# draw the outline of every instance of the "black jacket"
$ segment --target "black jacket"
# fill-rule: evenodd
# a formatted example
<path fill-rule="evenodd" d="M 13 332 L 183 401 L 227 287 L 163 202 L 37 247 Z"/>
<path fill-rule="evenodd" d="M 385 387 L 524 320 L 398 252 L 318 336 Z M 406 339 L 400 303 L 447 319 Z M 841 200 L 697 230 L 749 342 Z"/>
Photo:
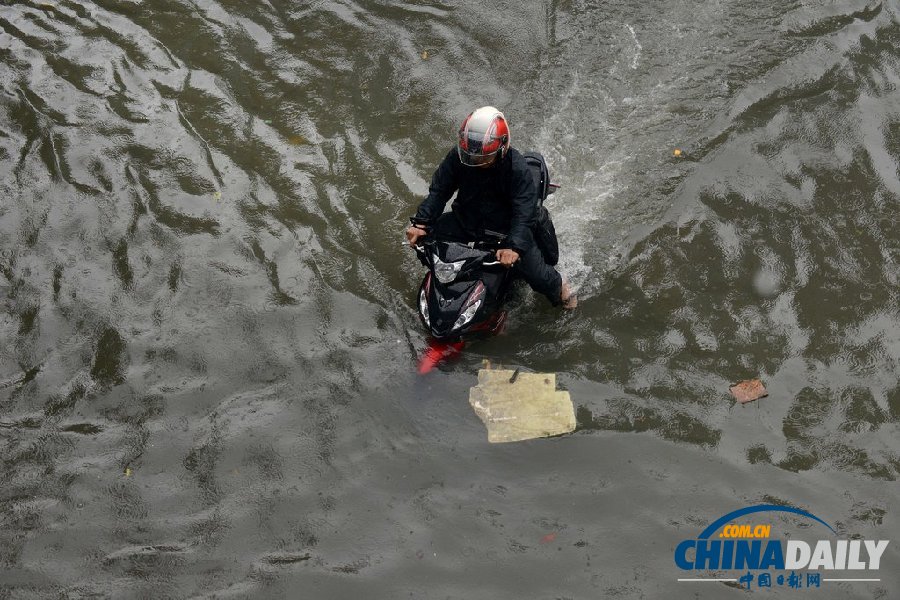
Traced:
<path fill-rule="evenodd" d="M 502 160 L 489 167 L 480 168 L 463 165 L 454 146 L 433 174 L 428 196 L 420 206 L 415 217 L 417 220 L 432 221 L 441 215 L 447 202 L 454 192 L 458 192 L 452 206 L 463 227 L 475 237 L 480 237 L 485 229 L 508 235 L 503 246 L 524 254 L 534 243 L 531 231 L 536 221 L 537 192 L 533 177 L 521 153 L 511 147 Z"/>

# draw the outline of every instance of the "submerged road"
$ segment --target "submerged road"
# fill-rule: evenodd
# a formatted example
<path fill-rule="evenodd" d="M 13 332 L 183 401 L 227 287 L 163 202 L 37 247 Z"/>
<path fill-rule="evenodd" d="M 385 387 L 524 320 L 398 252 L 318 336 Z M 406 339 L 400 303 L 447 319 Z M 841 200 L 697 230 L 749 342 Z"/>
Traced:
<path fill-rule="evenodd" d="M 833 576 L 880 579 L 869 582 L 822 581 L 817 598 L 891 598 L 900 590 L 900 301 L 900 8 L 896 1 L 600 2 L 552 0 L 528 3 L 179 0 L 0 2 L 0 569 L 0 598 L 745 598 L 737 582 L 689 582 L 673 560 L 675 548 L 725 513 L 756 503 L 799 507 L 823 519 L 844 539 L 889 540 L 878 574 Z M 564 314 L 524 288 L 516 295 L 505 334 L 470 346 L 459 360 L 424 378 L 415 374 L 415 359 L 425 344 L 413 297 L 423 272 L 411 251 L 401 248 L 402 233 L 466 112 L 484 103 L 499 106 L 510 120 L 513 146 L 543 152 L 561 189 L 547 202 L 560 233 L 561 267 L 579 289 L 579 309 Z M 466 397 L 483 360 L 556 374 L 575 402 L 578 429 L 567 437 L 491 446 Z M 773 536 L 814 542 L 828 531 L 789 516 L 767 519 Z M 762 378 L 769 397 L 741 406 L 727 392 L 731 382 Z"/>

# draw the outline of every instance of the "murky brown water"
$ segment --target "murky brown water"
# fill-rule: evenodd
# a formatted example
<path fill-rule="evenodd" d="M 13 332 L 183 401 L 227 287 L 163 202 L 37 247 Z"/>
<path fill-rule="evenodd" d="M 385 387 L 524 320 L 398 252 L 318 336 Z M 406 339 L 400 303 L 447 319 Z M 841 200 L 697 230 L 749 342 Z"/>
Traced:
<path fill-rule="evenodd" d="M 166 597 L 459 598 L 744 597 L 724 584 L 679 584 L 671 550 L 715 517 L 747 504 L 775 502 L 806 508 L 850 536 L 892 539 L 877 583 L 832 583 L 820 597 L 891 598 L 900 590 L 900 308 L 900 8 L 896 2 L 663 2 L 414 3 L 53 1 L 0 3 L 0 598 Z M 424 379 L 413 374 L 424 339 L 411 300 L 422 270 L 399 240 L 463 114 L 486 102 L 502 107 L 511 121 L 514 146 L 544 152 L 562 189 L 548 202 L 561 236 L 563 269 L 579 287 L 581 305 L 564 315 L 523 289 L 504 335 L 469 347 L 461 360 Z M 482 359 L 556 372 L 575 400 L 580 430 L 563 438 L 492 447 L 465 398 Z M 730 381 L 761 376 L 771 395 L 755 404 L 737 407 L 726 392 Z"/>

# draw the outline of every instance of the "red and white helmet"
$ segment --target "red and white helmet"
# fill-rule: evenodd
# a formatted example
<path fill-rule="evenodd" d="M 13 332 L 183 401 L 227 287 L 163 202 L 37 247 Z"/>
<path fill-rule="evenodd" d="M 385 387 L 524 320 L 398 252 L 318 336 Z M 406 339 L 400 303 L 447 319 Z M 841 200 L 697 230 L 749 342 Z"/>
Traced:
<path fill-rule="evenodd" d="M 483 166 L 492 164 L 498 155 L 502 159 L 509 147 L 509 131 L 508 124 L 502 112 L 491 106 L 484 106 L 470 113 L 463 122 L 459 130 L 457 150 L 462 164 L 470 166 Z"/>

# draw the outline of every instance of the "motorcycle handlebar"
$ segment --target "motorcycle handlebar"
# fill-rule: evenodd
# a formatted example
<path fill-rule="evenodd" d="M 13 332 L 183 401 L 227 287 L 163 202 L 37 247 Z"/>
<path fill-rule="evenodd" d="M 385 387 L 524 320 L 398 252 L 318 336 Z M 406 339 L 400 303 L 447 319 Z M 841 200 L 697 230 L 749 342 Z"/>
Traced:
<path fill-rule="evenodd" d="M 502 262 L 498 261 L 492 261 L 490 262 L 482 262 L 482 266 L 499 266 L 503 264 Z M 422 244 L 418 244 L 410 247 L 419 252 L 424 252 L 425 248 Z M 400 246 L 408 247 L 410 243 L 406 242 L 402 242 Z"/>

